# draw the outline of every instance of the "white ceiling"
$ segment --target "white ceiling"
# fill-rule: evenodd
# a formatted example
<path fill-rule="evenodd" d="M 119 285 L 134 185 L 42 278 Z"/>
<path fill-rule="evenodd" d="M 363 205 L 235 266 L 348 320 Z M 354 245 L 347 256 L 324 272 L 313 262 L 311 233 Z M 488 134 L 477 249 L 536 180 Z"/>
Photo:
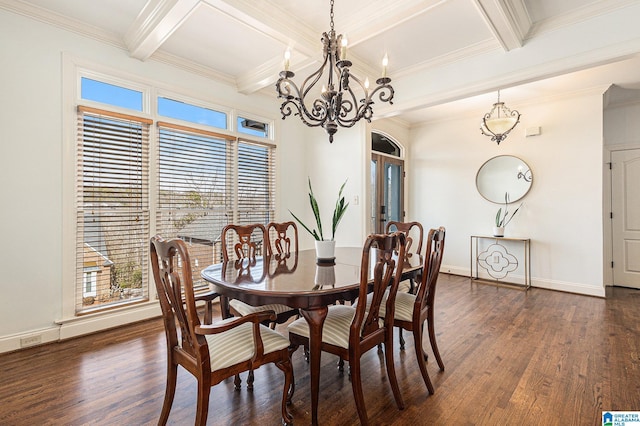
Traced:
<path fill-rule="evenodd" d="M 381 59 L 386 52 L 389 57 L 389 75 L 396 90 L 394 106 L 376 105 L 373 112 L 378 116 L 396 116 L 411 124 L 440 118 L 454 111 L 477 109 L 483 113 L 495 100 L 495 91 L 502 88 L 502 98 L 512 107 L 527 99 L 557 95 L 559 91 L 574 91 L 597 85 L 615 84 L 637 88 L 640 45 L 640 30 L 630 30 L 623 16 L 639 13 L 637 0 L 337 0 L 334 7 L 336 32 L 346 35 L 349 41 L 349 55 L 355 74 L 375 80 L 381 70 Z M 307 75 L 321 58 L 320 34 L 329 29 L 329 0 L 28 0 L 0 0 L 0 7 L 121 46 L 134 58 L 168 62 L 231 83 L 242 93 L 260 92 L 275 96 L 274 84 L 282 65 L 283 51 L 292 50 L 291 68 L 299 76 Z M 631 17 L 636 28 L 639 16 Z"/>

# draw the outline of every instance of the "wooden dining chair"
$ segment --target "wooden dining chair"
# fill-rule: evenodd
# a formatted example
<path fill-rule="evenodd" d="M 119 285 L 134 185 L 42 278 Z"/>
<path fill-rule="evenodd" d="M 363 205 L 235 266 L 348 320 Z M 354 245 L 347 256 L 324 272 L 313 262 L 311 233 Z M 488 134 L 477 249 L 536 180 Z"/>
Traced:
<path fill-rule="evenodd" d="M 431 229 L 428 233 L 426 243 L 426 251 L 424 260 L 422 277 L 416 295 L 398 292 L 395 299 L 395 309 L 393 325 L 413 333 L 415 353 L 424 382 L 430 394 L 434 394 L 434 389 L 426 368 L 427 355 L 422 346 L 424 321 L 427 322 L 429 341 L 440 370 L 444 371 L 444 365 L 437 345 L 434 327 L 434 304 L 436 289 L 445 243 L 445 228 L 441 227 L 437 229 Z M 381 308 L 380 316 L 384 318 L 385 312 Z"/>
<path fill-rule="evenodd" d="M 269 242 L 268 248 L 270 257 L 270 264 L 269 275 L 274 276 L 284 273 L 292 273 L 297 269 L 298 263 L 298 231 L 297 226 L 293 221 L 287 222 L 272 222 L 267 225 L 267 230 Z M 289 317 L 294 315 L 298 312 L 293 311 Z"/>
<path fill-rule="evenodd" d="M 365 303 L 357 306 L 339 305 L 329 306 L 321 336 L 313 336 L 322 339 L 321 350 L 337 355 L 349 363 L 353 392 L 360 423 L 367 426 L 368 421 L 362 388 L 360 358 L 364 353 L 380 344 L 384 344 L 385 359 L 387 374 L 398 409 L 404 409 L 404 403 L 399 389 L 394 367 L 393 346 L 393 315 L 395 298 L 403 268 L 405 249 L 405 235 L 399 232 L 392 234 L 373 234 L 368 237 L 363 248 L 360 272 L 359 298 L 364 301 L 370 291 L 372 304 L 367 312 Z M 305 319 L 301 318 L 291 323 L 288 327 L 292 353 L 301 345 L 308 349 L 310 336 L 309 327 Z M 388 293 L 385 320 L 381 322 L 379 312 L 384 294 L 388 287 Z M 373 273 L 373 279 L 370 278 L 369 273 Z"/>
<path fill-rule="evenodd" d="M 224 227 L 221 235 L 223 260 L 228 266 L 230 259 L 237 268 L 249 270 L 257 263 L 257 256 L 263 255 L 263 262 L 269 262 L 270 246 L 269 236 L 266 226 L 257 224 L 240 225 L 230 224 Z M 253 306 L 236 299 L 228 299 L 221 295 L 220 299 L 223 318 L 246 316 L 260 312 L 271 311 L 275 312 L 275 318 L 268 321 L 270 328 L 275 329 L 276 324 L 287 322 L 290 317 L 298 314 L 297 310 L 283 304 L 272 304 Z M 253 371 L 249 371 L 246 383 L 249 390 L 253 389 L 254 375 Z M 240 384 L 239 374 L 235 379 L 236 383 Z"/>
<path fill-rule="evenodd" d="M 293 390 L 293 372 L 289 351 L 289 340 L 260 323 L 275 319 L 275 314 L 269 311 L 252 314 L 239 318 L 224 320 L 211 324 L 201 324 L 198 314 L 194 294 L 190 259 L 186 244 L 180 239 L 163 240 L 159 235 L 151 239 L 150 251 L 153 274 L 162 311 L 167 344 L 167 377 L 164 401 L 158 424 L 163 425 L 167 422 L 176 390 L 177 372 L 179 364 L 197 379 L 196 425 L 206 425 L 208 412 L 210 388 L 225 379 L 245 371 L 252 371 L 267 363 L 273 363 L 284 372 L 284 388 L 282 398 L 281 415 L 283 424 L 292 424 L 293 419 L 287 409 L 287 402 L 291 401 Z"/>
<path fill-rule="evenodd" d="M 297 225 L 292 221 L 287 222 L 271 222 L 266 226 L 269 242 L 268 249 L 268 253 L 277 259 L 288 258 L 298 253 L 298 232 Z"/>
<path fill-rule="evenodd" d="M 386 233 L 391 233 L 396 231 L 403 232 L 406 236 L 407 243 L 406 248 L 407 257 L 418 256 L 422 255 L 422 249 L 424 234 L 422 223 L 416 221 L 408 222 L 389 221 L 386 225 L 385 230 Z M 413 276 L 408 279 L 410 284 L 409 291 L 410 293 L 415 294 L 416 288 L 415 278 Z M 419 278 L 421 271 L 417 275 Z"/>
<path fill-rule="evenodd" d="M 235 256 L 235 263 L 255 264 L 257 255 L 263 255 L 267 263 L 272 251 L 267 228 L 261 224 L 239 225 L 229 224 L 222 230 L 222 248 L 224 261 L 228 263 L 231 256 Z M 269 310 L 276 312 L 276 320 L 271 322 L 271 327 L 275 329 L 275 324 L 285 322 L 292 316 L 297 315 L 297 310 L 281 304 L 273 304 L 257 306 L 252 306 L 241 301 L 233 299 L 228 301 L 228 316 L 243 316 L 257 312 Z M 272 223 L 268 225 L 284 230 L 285 235 L 279 242 L 277 247 L 283 251 L 276 252 L 278 256 L 291 255 L 290 247 L 291 238 L 286 237 L 286 228 Z M 294 246 L 297 250 L 297 229 L 296 229 Z"/>

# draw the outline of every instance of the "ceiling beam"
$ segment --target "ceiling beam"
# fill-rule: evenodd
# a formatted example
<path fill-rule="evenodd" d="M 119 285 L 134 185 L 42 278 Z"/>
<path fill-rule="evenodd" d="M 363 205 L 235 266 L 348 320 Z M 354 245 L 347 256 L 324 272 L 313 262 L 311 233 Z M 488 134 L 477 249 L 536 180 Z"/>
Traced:
<path fill-rule="evenodd" d="M 500 44 L 505 52 L 522 47 L 526 36 L 531 29 L 532 23 L 523 0 L 473 0 L 474 5 L 476 6 L 481 16 L 496 39 Z"/>
<path fill-rule="evenodd" d="M 129 50 L 130 56 L 144 61 L 150 57 L 166 41 L 168 37 L 181 26 L 201 2 L 201 0 L 149 0 L 146 5 L 130 27 L 125 36 L 125 44 Z"/>

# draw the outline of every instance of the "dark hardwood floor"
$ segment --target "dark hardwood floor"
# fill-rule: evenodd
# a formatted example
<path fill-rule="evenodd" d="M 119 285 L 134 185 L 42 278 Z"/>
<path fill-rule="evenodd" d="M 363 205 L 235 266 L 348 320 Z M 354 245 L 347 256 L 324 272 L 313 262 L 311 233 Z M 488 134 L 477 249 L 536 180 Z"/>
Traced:
<path fill-rule="evenodd" d="M 405 332 L 407 351 L 401 352 L 395 344 L 397 375 L 406 406 L 404 411 L 397 411 L 386 377 L 382 356 L 375 349 L 363 357 L 365 399 L 371 424 L 387 425 L 600 425 L 602 410 L 640 410 L 640 290 L 611 288 L 607 299 L 583 296 L 532 288 L 529 292 L 474 283 L 463 277 L 442 275 L 436 298 L 436 332 L 446 371 L 440 372 L 431 355 L 428 368 L 436 390 L 434 395 L 428 395 L 414 358 L 412 337 Z M 165 383 L 165 341 L 160 318 L 120 329 L 0 355 L 0 425 L 143 425 L 156 423 L 162 405 Z M 255 390 L 234 392 L 231 379 L 213 387 L 209 415 L 209 424 L 232 425 L 276 425 L 280 422 L 279 403 L 283 381 L 281 372 L 271 364 L 256 371 Z M 349 425 L 358 423 L 348 375 L 337 372 L 335 357 L 323 353 L 319 418 L 323 425 Z M 169 422 L 176 425 L 192 424 L 195 417 L 196 381 L 183 370 L 179 370 L 178 388 Z M 295 423 L 301 425 L 310 423 L 309 378 L 301 349 L 294 354 L 294 368 L 297 388 L 291 408 Z"/>

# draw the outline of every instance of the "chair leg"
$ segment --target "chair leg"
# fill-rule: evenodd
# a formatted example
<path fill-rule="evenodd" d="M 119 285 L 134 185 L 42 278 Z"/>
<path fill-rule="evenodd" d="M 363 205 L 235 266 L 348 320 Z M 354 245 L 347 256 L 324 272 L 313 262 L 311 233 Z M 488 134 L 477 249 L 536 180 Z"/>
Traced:
<path fill-rule="evenodd" d="M 239 391 L 241 388 L 241 379 L 239 374 L 236 374 L 234 378 L 234 390 Z"/>
<path fill-rule="evenodd" d="M 286 407 L 291 403 L 295 387 L 292 364 L 290 358 L 274 363 L 278 368 L 284 372 L 285 377 L 281 411 L 283 425 L 293 425 L 293 418 Z"/>
<path fill-rule="evenodd" d="M 360 360 L 358 356 L 356 359 L 351 358 L 349 365 L 349 369 L 351 374 L 351 381 L 353 393 L 360 422 L 362 426 L 366 426 L 369 424 L 364 400 L 363 391 L 361 380 Z"/>
<path fill-rule="evenodd" d="M 405 341 L 403 335 L 403 329 L 400 327 L 398 327 L 399 333 L 399 338 L 400 348 L 401 350 L 405 350 Z"/>
<path fill-rule="evenodd" d="M 399 387 L 395 370 L 395 367 L 393 351 L 393 335 L 394 334 L 390 333 L 384 348 L 387 373 L 392 390 L 397 406 L 399 410 L 403 410 L 405 407 L 404 403 Z"/>
<path fill-rule="evenodd" d="M 339 357 L 339 360 L 337 364 L 338 366 L 338 370 L 339 372 L 343 372 L 344 370 L 344 359 L 341 357 Z"/>
<path fill-rule="evenodd" d="M 309 357 L 309 351 L 308 347 L 304 346 L 303 348 L 304 356 L 306 362 L 309 363 L 310 358 Z"/>
<path fill-rule="evenodd" d="M 247 380 L 247 389 L 249 390 L 253 390 L 254 376 L 254 372 L 253 370 L 249 370 Z"/>
<path fill-rule="evenodd" d="M 213 313 L 213 309 L 212 302 L 211 300 L 207 300 L 205 306 L 204 324 L 212 324 L 213 320 L 212 321 Z"/>
<path fill-rule="evenodd" d="M 425 357 L 422 345 L 422 326 L 415 326 L 414 324 L 413 331 L 415 351 L 416 358 L 424 381 L 430 394 L 434 394 L 434 388 L 430 380 L 426 366 Z"/>
<path fill-rule="evenodd" d="M 223 319 L 231 318 L 231 314 L 229 308 L 229 301 L 227 297 L 222 295 L 220 297 L 220 303 L 221 315 Z"/>
<path fill-rule="evenodd" d="M 440 368 L 440 370 L 444 371 L 445 367 L 441 357 L 439 351 L 436 340 L 434 326 L 433 316 L 433 312 L 434 311 L 430 310 L 427 320 L 428 328 L 428 332 L 430 343 L 438 364 Z"/>
<path fill-rule="evenodd" d="M 168 360 L 167 377 L 165 395 L 162 409 L 160 417 L 157 425 L 166 425 L 171 409 L 175 394 L 177 378 L 177 365 L 173 363 L 171 359 Z"/>
<path fill-rule="evenodd" d="M 195 425 L 206 426 L 207 419 L 208 413 L 209 399 L 211 387 L 210 377 L 203 377 L 198 382 L 198 392 L 197 399 L 196 418 Z"/>

